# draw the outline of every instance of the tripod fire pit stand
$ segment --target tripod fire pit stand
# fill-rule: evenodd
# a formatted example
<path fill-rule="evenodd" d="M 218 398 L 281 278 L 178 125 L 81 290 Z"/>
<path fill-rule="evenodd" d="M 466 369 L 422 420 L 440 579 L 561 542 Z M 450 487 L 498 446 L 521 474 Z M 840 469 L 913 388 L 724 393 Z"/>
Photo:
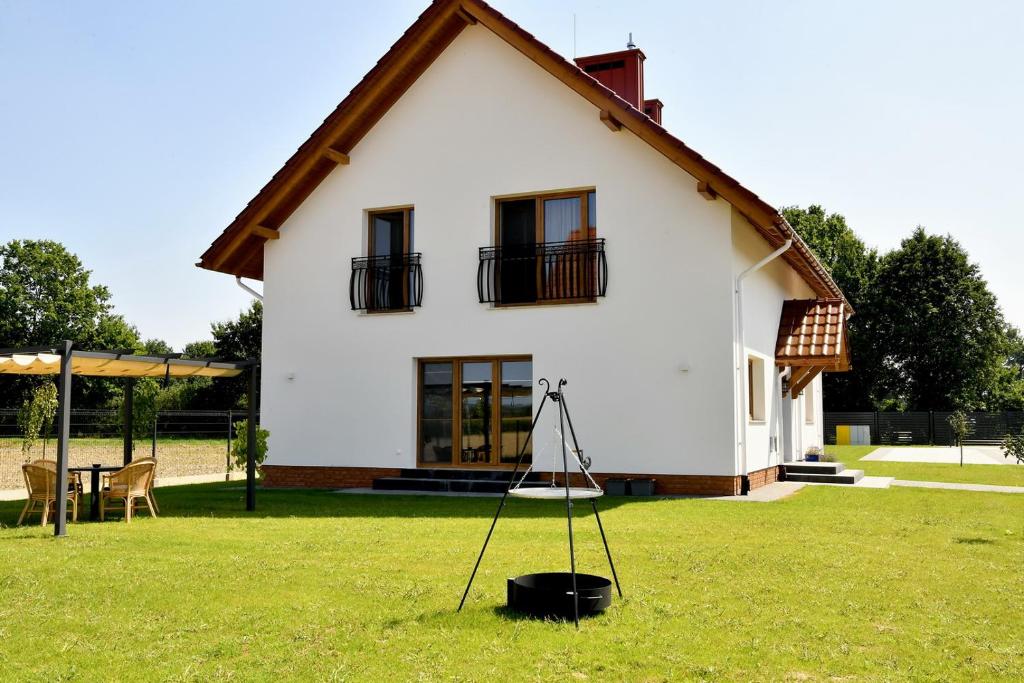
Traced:
<path fill-rule="evenodd" d="M 545 393 L 517 459 L 506 489 L 502 497 L 459 605 L 458 612 L 463 607 L 501 512 L 509 497 L 552 500 L 564 500 L 566 507 L 571 572 L 531 574 L 508 580 L 508 607 L 537 616 L 572 617 L 578 629 L 580 613 L 589 614 L 603 610 L 611 602 L 611 583 L 606 578 L 576 572 L 572 518 L 573 500 L 590 500 L 618 594 L 623 597 L 595 500 L 604 493 L 589 474 L 589 459 L 581 458 L 577 439 L 562 389 L 567 383 L 565 379 L 560 379 L 556 390 L 552 391 L 548 380 L 543 378 L 538 381 L 545 386 Z M 520 478 L 516 478 L 524 459 L 526 450 L 548 399 L 559 406 L 559 425 L 555 430 L 561 451 L 563 486 L 556 485 L 557 461 L 553 463 L 550 485 L 523 485 L 533 467 L 533 461 Z M 568 460 L 570 452 L 584 479 L 584 486 L 574 487 L 570 485 Z M 567 423 L 573 446 L 567 444 L 564 434 Z"/>

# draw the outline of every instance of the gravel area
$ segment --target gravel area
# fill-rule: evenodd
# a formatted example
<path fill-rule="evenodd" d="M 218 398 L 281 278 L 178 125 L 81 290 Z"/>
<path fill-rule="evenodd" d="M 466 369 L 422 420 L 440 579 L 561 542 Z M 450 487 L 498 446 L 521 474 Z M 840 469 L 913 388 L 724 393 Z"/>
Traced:
<path fill-rule="evenodd" d="M 157 443 L 157 478 L 217 474 L 223 474 L 226 469 L 226 443 L 222 440 L 176 439 L 159 439 Z M 69 446 L 69 465 L 76 466 L 98 463 L 115 466 L 123 461 L 123 446 L 118 439 L 71 439 Z M 25 488 L 21 467 L 24 462 L 44 457 L 44 446 L 42 442 L 37 443 L 27 457 L 22 453 L 20 439 L 0 439 L 0 490 Z M 151 445 L 148 441 L 135 443 L 135 454 L 141 457 L 151 455 Z M 45 458 L 55 459 L 55 444 L 52 440 L 45 443 Z"/>

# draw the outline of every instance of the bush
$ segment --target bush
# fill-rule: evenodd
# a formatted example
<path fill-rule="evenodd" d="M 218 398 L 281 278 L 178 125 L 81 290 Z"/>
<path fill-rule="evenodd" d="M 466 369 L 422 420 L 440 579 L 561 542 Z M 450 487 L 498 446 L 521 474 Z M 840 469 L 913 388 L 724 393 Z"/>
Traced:
<path fill-rule="evenodd" d="M 247 420 L 241 420 L 235 423 L 236 437 L 233 443 L 231 452 L 234 460 L 234 469 L 244 470 L 246 468 L 248 453 L 248 446 L 247 442 L 248 436 Z M 257 425 L 256 436 L 255 462 L 257 467 L 263 463 L 267 455 L 269 431 Z"/>
<path fill-rule="evenodd" d="M 1024 464 L 1024 431 L 1018 435 L 1008 434 L 1005 436 L 1001 446 L 1006 458 L 1014 457 L 1019 464 Z"/>

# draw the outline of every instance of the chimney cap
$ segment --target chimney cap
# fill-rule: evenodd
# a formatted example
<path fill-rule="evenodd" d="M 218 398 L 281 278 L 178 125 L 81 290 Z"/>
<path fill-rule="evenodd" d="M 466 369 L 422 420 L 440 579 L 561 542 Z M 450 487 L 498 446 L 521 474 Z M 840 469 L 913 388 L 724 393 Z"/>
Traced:
<path fill-rule="evenodd" d="M 626 47 L 629 50 L 633 50 L 637 49 L 637 47 L 633 40 L 632 32 L 629 32 L 628 37 L 628 41 Z"/>

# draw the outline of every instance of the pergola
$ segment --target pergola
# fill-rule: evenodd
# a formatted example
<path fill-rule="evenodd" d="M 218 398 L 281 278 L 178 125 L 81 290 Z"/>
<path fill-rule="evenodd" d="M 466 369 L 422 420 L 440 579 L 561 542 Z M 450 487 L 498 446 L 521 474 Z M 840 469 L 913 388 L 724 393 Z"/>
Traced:
<path fill-rule="evenodd" d="M 246 483 L 246 511 L 255 510 L 255 447 L 259 364 L 256 360 L 229 361 L 181 358 L 175 355 L 159 356 L 146 356 L 107 351 L 88 351 L 75 349 L 73 341 L 64 341 L 58 346 L 0 350 L 0 374 L 19 375 L 56 375 L 58 379 L 57 444 L 57 492 L 66 491 L 68 484 L 68 454 L 70 419 L 70 394 L 73 375 L 113 378 L 130 378 L 149 377 L 162 379 L 193 377 L 230 378 L 249 372 L 248 401 Z M 124 463 L 128 464 L 132 459 L 133 409 L 132 381 L 125 394 Z M 56 500 L 55 536 L 66 536 L 67 499 L 59 495 Z"/>

